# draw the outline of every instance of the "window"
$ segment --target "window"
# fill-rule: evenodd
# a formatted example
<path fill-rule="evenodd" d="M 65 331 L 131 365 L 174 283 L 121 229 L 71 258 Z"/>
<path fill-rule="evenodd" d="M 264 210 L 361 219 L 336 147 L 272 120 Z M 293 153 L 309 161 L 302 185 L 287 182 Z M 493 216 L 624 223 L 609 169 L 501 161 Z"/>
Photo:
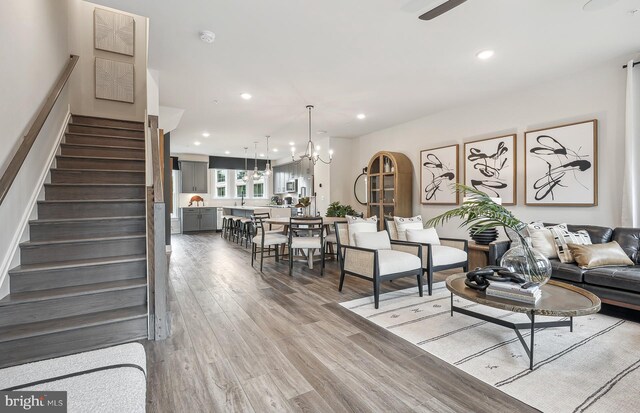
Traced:
<path fill-rule="evenodd" d="M 215 189 L 214 193 L 217 198 L 223 198 L 227 197 L 227 178 L 228 170 L 215 170 L 214 174 L 215 178 Z"/>
<path fill-rule="evenodd" d="M 263 182 L 255 183 L 254 181 L 253 190 L 253 197 L 256 198 L 262 198 L 265 196 L 264 193 L 264 184 Z"/>
<path fill-rule="evenodd" d="M 247 186 L 245 182 L 242 180 L 246 177 L 246 173 L 243 169 L 242 171 L 236 171 L 235 177 L 236 179 L 236 197 L 244 197 L 244 198 L 248 197 L 247 194 Z"/>

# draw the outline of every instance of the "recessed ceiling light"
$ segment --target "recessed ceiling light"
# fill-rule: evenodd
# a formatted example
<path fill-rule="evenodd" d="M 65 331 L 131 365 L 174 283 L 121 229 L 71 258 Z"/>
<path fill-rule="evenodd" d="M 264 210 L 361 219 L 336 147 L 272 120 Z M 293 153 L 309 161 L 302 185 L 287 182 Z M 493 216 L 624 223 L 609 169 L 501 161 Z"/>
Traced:
<path fill-rule="evenodd" d="M 227 154 L 230 154 L 230 151 L 227 150 L 223 153 Z"/>
<path fill-rule="evenodd" d="M 321 146 L 319 145 L 317 145 L 316 148 L 317 150 L 321 150 Z"/>
<path fill-rule="evenodd" d="M 492 50 L 485 50 L 481 51 L 476 54 L 477 58 L 481 59 L 482 60 L 486 60 L 494 56 L 495 52 Z"/>
<path fill-rule="evenodd" d="M 196 142 L 195 140 L 194 145 L 199 146 L 201 145 L 201 142 L 197 141 Z"/>
<path fill-rule="evenodd" d="M 295 146 L 295 142 L 291 141 L 290 140 L 289 145 L 293 146 L 294 144 Z"/>
<path fill-rule="evenodd" d="M 203 137 L 208 138 L 210 135 L 211 134 L 207 132 L 203 132 L 202 135 Z"/>
<path fill-rule="evenodd" d="M 248 93 L 243 93 L 240 95 L 242 99 L 246 100 L 250 100 L 252 97 L 252 95 Z"/>
<path fill-rule="evenodd" d="M 277 148 L 273 148 L 273 152 L 278 152 L 278 149 Z"/>
<path fill-rule="evenodd" d="M 366 118 L 366 115 L 363 113 L 361 113 L 356 116 L 357 118 L 358 119 L 362 120 Z"/>
<path fill-rule="evenodd" d="M 264 157 L 266 155 L 264 153 L 260 153 L 259 155 L 260 157 Z"/>
<path fill-rule="evenodd" d="M 200 33 L 200 38 L 203 42 L 211 44 L 212 43 L 215 41 L 215 33 L 212 32 L 207 30 L 205 30 Z"/>
<path fill-rule="evenodd" d="M 325 130 L 318 130 L 317 133 L 319 135 L 323 135 L 329 133 Z"/>

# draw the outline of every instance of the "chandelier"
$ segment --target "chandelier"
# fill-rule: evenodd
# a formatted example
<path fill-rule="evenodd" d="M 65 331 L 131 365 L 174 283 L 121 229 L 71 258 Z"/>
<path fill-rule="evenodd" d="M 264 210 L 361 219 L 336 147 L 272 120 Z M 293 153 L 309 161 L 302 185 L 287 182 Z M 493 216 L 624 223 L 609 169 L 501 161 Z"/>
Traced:
<path fill-rule="evenodd" d="M 245 166 L 244 175 L 242 178 L 243 182 L 246 183 L 249 181 L 249 173 L 247 167 L 247 153 L 248 147 L 244 147 L 245 157 Z"/>
<path fill-rule="evenodd" d="M 333 150 L 329 150 L 329 160 L 327 161 L 321 158 L 316 149 L 311 137 L 312 131 L 312 109 L 315 107 L 312 105 L 307 105 L 306 107 L 308 110 L 308 121 L 309 125 L 308 134 L 308 141 L 306 147 L 305 153 L 300 156 L 298 160 L 295 159 L 295 149 L 293 146 L 291 149 L 291 157 L 293 162 L 297 164 L 305 160 L 311 161 L 315 165 L 319 161 L 320 161 L 326 164 L 330 164 L 332 160 Z"/>
<path fill-rule="evenodd" d="M 256 140 L 254 143 L 255 154 L 254 155 L 254 168 L 251 174 L 250 178 L 254 180 L 258 180 L 262 178 L 261 173 L 258 169 L 257 164 L 257 146 L 258 142 Z"/>
<path fill-rule="evenodd" d="M 267 148 L 266 153 L 267 157 L 265 169 L 264 171 L 264 175 L 268 177 L 272 174 L 272 170 L 271 165 L 269 158 L 269 140 L 270 136 L 268 134 L 266 137 L 267 142 L 266 146 Z"/>

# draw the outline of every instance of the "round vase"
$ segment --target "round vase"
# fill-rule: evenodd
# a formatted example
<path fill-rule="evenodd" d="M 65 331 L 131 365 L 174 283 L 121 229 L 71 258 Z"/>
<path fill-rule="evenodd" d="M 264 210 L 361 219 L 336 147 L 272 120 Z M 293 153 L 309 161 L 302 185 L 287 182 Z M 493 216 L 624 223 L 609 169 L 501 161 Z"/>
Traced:
<path fill-rule="evenodd" d="M 508 250 L 501 259 L 500 265 L 515 273 L 522 275 L 527 282 L 533 282 L 537 283 L 541 286 L 545 284 L 550 279 L 552 271 L 551 263 L 544 255 L 532 248 L 526 248 L 522 246 L 517 246 Z"/>

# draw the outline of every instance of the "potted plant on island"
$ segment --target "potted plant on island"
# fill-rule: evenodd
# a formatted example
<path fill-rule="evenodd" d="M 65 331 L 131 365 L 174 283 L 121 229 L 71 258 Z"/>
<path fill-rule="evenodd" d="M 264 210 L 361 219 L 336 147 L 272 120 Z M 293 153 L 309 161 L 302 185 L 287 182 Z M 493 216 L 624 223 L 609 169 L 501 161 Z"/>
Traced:
<path fill-rule="evenodd" d="M 513 247 L 506 252 L 500 261 L 500 265 L 513 272 L 523 275 L 526 280 L 543 285 L 549 280 L 551 273 L 551 264 L 545 256 L 531 247 L 528 241 L 522 234 L 522 230 L 526 228 L 526 224 L 518 219 L 504 207 L 494 202 L 489 195 L 472 187 L 456 183 L 455 190 L 469 197 L 458 207 L 448 211 L 427 221 L 426 226 L 432 226 L 441 225 L 455 218 L 462 219 L 460 226 L 468 228 L 472 234 L 478 233 L 489 229 L 502 227 L 512 231 L 517 239 L 512 239 Z"/>

